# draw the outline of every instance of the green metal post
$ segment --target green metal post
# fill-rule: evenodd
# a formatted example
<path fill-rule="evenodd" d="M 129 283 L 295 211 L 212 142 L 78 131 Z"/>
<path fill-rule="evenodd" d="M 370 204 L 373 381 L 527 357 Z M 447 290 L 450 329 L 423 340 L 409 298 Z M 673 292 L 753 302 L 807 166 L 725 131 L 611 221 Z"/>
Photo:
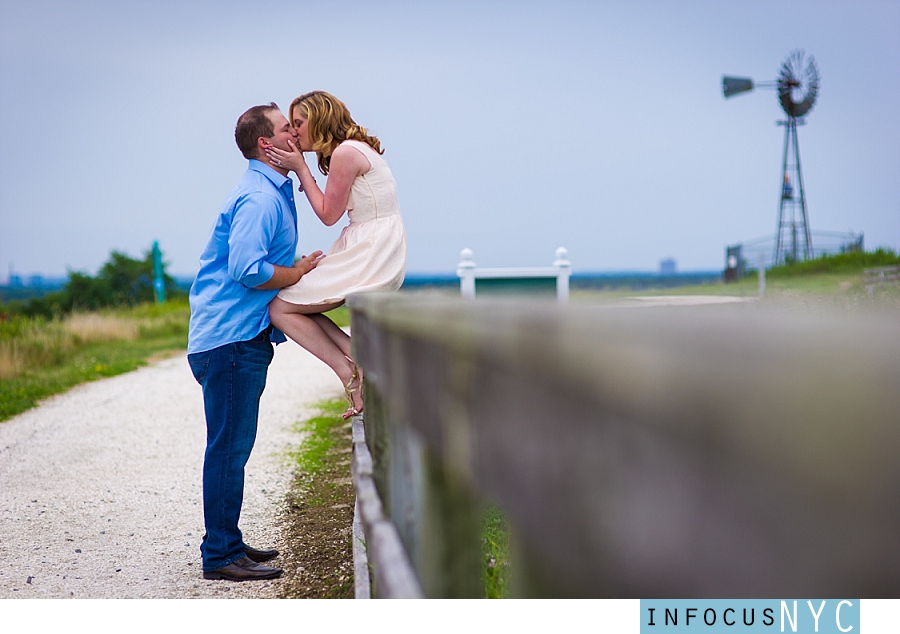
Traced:
<path fill-rule="evenodd" d="M 154 287 L 157 303 L 163 303 L 165 300 L 165 286 L 163 270 L 162 256 L 158 241 L 154 241 L 153 246 L 152 253 L 154 276 Z"/>

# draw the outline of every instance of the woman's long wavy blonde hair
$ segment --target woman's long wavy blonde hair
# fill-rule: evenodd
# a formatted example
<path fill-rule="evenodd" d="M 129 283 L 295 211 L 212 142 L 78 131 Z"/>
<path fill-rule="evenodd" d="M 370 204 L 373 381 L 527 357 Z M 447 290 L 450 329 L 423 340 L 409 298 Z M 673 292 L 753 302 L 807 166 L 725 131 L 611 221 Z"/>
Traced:
<path fill-rule="evenodd" d="M 340 143 L 348 139 L 364 142 L 380 154 L 384 154 L 378 138 L 368 134 L 366 129 L 358 125 L 352 118 L 345 104 L 334 96 L 324 91 L 313 91 L 295 98 L 289 108 L 290 119 L 293 124 L 296 108 L 308 121 L 308 135 L 313 149 L 317 155 L 319 169 L 325 176 L 329 172 L 331 156 Z"/>

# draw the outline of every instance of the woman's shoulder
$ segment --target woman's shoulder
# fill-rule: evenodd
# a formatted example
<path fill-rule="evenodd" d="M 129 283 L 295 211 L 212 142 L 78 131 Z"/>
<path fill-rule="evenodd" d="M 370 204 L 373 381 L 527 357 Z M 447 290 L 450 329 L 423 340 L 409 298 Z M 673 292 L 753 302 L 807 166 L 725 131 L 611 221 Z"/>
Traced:
<path fill-rule="evenodd" d="M 353 139 L 348 139 L 341 142 L 338 146 L 335 151 L 342 148 L 355 148 L 366 154 L 373 153 L 378 154 L 368 143 Z"/>
<path fill-rule="evenodd" d="M 373 167 L 372 154 L 366 152 L 367 144 L 349 140 L 346 140 L 337 146 L 332 154 L 331 165 L 333 170 L 339 164 L 354 170 L 358 174 L 367 173 Z"/>
<path fill-rule="evenodd" d="M 387 167 L 383 156 L 366 142 L 348 139 L 342 142 L 335 150 L 334 157 L 339 151 L 349 157 L 353 155 L 362 156 L 367 162 L 370 167 L 381 166 Z"/>

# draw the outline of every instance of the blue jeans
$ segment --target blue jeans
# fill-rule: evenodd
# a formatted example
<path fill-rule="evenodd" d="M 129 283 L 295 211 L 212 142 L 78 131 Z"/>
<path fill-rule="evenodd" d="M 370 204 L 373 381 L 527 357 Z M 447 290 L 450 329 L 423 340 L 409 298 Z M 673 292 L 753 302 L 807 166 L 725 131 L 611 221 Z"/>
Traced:
<path fill-rule="evenodd" d="M 188 361 L 195 378 L 202 387 L 207 428 L 207 445 L 203 468 L 203 503 L 206 532 L 201 545 L 203 571 L 216 570 L 245 556 L 242 534 L 238 527 L 243 498 L 245 467 L 256 439 L 260 397 L 265 387 L 268 368 L 273 356 L 273 348 L 265 331 L 252 340 L 228 344 L 208 351 L 188 355 Z"/>

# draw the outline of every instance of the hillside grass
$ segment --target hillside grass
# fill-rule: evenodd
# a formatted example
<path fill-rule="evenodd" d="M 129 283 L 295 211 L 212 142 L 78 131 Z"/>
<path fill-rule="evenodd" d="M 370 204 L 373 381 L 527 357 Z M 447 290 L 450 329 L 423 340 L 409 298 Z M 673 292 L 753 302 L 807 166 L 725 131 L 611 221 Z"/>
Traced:
<path fill-rule="evenodd" d="M 127 309 L 105 310 L 92 313 L 74 313 L 62 319 L 31 318 L 16 316 L 0 323 L 0 422 L 33 407 L 45 398 L 61 393 L 82 383 L 131 371 L 146 364 L 153 358 L 186 349 L 189 309 L 186 301 L 161 304 L 146 304 Z"/>
<path fill-rule="evenodd" d="M 156 359 L 186 350 L 190 311 L 187 299 L 181 298 L 160 304 L 148 303 L 128 308 L 73 313 L 61 318 L 52 319 L 14 315 L 0 322 L 0 422 L 34 407 L 42 400 L 83 383 L 132 371 Z M 345 306 L 327 313 L 341 328 L 349 326 L 349 311 Z"/>
<path fill-rule="evenodd" d="M 828 303 L 866 307 L 889 307 L 900 306 L 900 285 L 878 287 L 871 297 L 863 282 L 863 269 L 900 264 L 900 256 L 889 250 L 880 249 L 869 253 L 850 253 L 825 256 L 813 260 L 767 269 L 765 279 L 765 300 Z M 602 302 L 618 300 L 629 297 L 702 295 L 752 298 L 759 297 L 759 279 L 757 271 L 750 271 L 742 280 L 729 283 L 722 282 L 669 288 L 636 290 L 620 289 L 608 291 L 572 291 L 573 302 Z"/>
<path fill-rule="evenodd" d="M 760 301 L 771 303 L 841 307 L 878 310 L 900 308 L 900 285 L 877 287 L 871 297 L 863 284 L 862 274 L 819 274 L 803 277 L 766 279 L 765 296 Z M 759 298 L 759 280 L 754 273 L 738 282 L 710 284 L 663 289 L 635 291 L 620 290 L 612 291 L 582 291 L 572 294 L 572 303 L 597 304 L 615 303 L 627 298 L 657 296 L 726 296 L 746 298 Z"/>
<path fill-rule="evenodd" d="M 857 251 L 835 254 L 826 254 L 814 259 L 773 267 L 767 271 L 767 276 L 772 278 L 793 277 L 800 277 L 818 274 L 835 274 L 839 273 L 854 274 L 861 274 L 864 269 L 898 265 L 900 261 L 900 255 L 889 249 L 879 248 L 872 252 Z"/>

